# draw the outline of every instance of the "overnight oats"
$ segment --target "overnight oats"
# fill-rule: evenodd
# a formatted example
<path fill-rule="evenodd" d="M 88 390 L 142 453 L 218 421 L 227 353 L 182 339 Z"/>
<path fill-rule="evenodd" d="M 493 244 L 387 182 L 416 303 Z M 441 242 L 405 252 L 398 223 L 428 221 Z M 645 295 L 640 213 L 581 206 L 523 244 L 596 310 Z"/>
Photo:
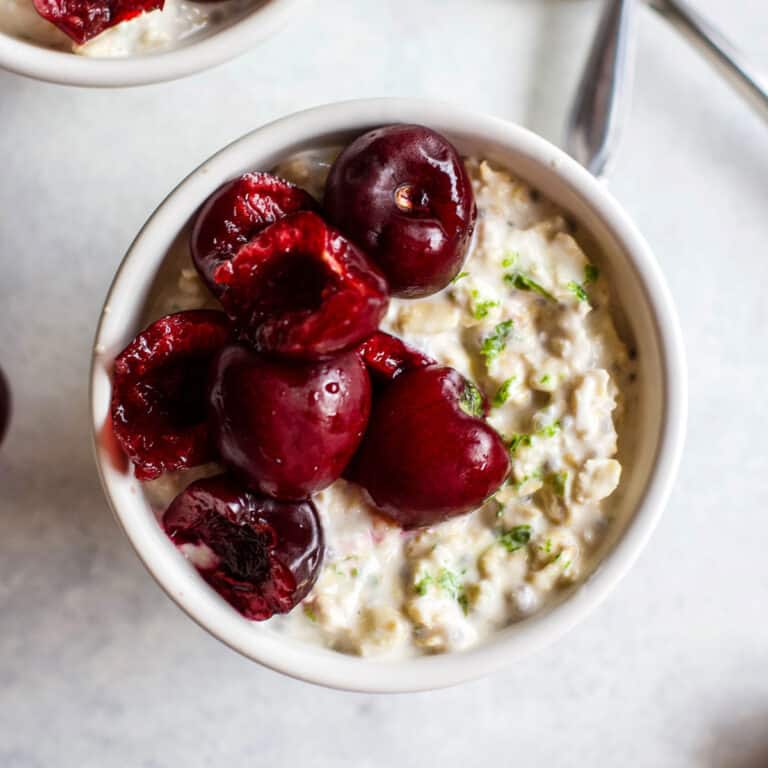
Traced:
<path fill-rule="evenodd" d="M 112 425 L 165 531 L 209 585 L 246 618 L 266 624 L 269 629 L 346 653 L 386 658 L 463 650 L 556 602 L 593 570 L 613 526 L 625 447 L 625 412 L 634 399 L 637 362 L 615 330 L 609 283 L 593 251 L 567 216 L 507 170 L 477 157 L 462 159 L 444 137 L 420 126 L 389 126 L 363 135 L 341 151 L 302 152 L 267 173 L 249 173 L 217 190 L 196 215 L 189 244 L 171 255 L 146 319 L 152 323 L 116 358 L 113 378 Z"/>
<path fill-rule="evenodd" d="M 249 0 L 122 0 L 81 0 L 67 5 L 49 0 L 0 0 L 0 32 L 39 45 L 90 57 L 126 57 L 165 50 L 224 23 L 231 17 L 241 15 L 248 6 L 255 4 Z"/>

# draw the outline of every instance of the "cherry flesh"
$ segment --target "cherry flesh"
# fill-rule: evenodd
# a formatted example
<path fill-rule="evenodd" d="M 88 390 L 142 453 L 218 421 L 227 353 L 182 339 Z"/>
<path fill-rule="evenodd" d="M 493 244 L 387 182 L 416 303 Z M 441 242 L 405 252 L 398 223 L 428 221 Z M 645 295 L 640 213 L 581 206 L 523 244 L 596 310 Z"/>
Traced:
<path fill-rule="evenodd" d="M 377 331 L 362 343 L 356 350 L 374 379 L 382 381 L 391 381 L 405 371 L 433 365 L 435 361 L 407 344 L 397 337 L 382 331 Z"/>
<path fill-rule="evenodd" d="M 374 264 L 355 246 L 311 212 L 299 212 L 287 216 L 265 229 L 240 248 L 235 256 L 218 267 L 214 276 L 217 283 L 227 286 L 227 293 L 222 299 L 225 308 L 237 320 L 242 338 L 260 350 L 282 357 L 311 360 L 329 356 L 355 345 L 376 330 L 388 307 L 388 291 L 386 281 Z"/>
<path fill-rule="evenodd" d="M 188 468 L 216 458 L 207 421 L 207 382 L 210 364 L 216 353 L 231 340 L 230 322 L 224 313 L 210 310 L 193 310 L 166 316 L 152 324 L 137 336 L 117 357 L 114 364 L 111 410 L 114 433 L 122 448 L 134 464 L 136 477 L 142 480 L 154 479 L 163 472 Z"/>
<path fill-rule="evenodd" d="M 425 127 L 414 125 L 393 125 L 371 131 L 359 137 L 343 150 L 331 168 L 325 191 L 325 207 L 331 222 L 377 262 L 386 276 L 393 295 L 411 298 L 427 296 L 445 287 L 460 272 L 470 241 L 476 216 L 476 208 L 470 179 L 456 150 L 443 136 Z"/>
<path fill-rule="evenodd" d="M 252 620 L 264 620 L 276 613 L 287 613 L 307 595 L 317 578 L 324 555 L 324 540 L 318 513 L 311 501 L 285 502 L 255 494 L 244 489 L 232 477 L 222 475 L 193 483 L 174 499 L 163 517 L 164 529 L 177 546 L 205 544 L 209 551 L 204 557 L 195 557 L 195 566 L 208 584 L 244 616 Z"/>
<path fill-rule="evenodd" d="M 76 43 L 81 45 L 107 29 L 117 24 L 131 19 L 143 13 L 163 8 L 165 0 L 33 0 L 34 7 L 40 16 L 54 25 L 68 36 Z"/>
<path fill-rule="evenodd" d="M 248 486 L 276 498 L 299 499 L 321 490 L 339 478 L 363 438 L 371 406 L 371 383 L 365 367 L 353 350 L 326 361 L 298 363 L 268 359 L 242 346 L 229 346 L 219 354 L 214 364 L 209 395 L 215 439 L 222 460 L 246 481 Z"/>
<path fill-rule="evenodd" d="M 509 470 L 508 452 L 501 438 L 482 418 L 485 404 L 477 389 L 452 368 L 433 366 L 404 372 L 377 394 L 365 438 L 347 473 L 348 477 L 362 486 L 376 507 L 404 527 L 410 528 L 434 524 L 476 508 L 502 484 Z"/>
<path fill-rule="evenodd" d="M 282 179 L 264 172 L 252 172 L 226 183 L 209 197 L 196 216 L 191 235 L 191 255 L 196 268 L 214 295 L 226 302 L 227 285 L 216 282 L 215 273 L 221 264 L 232 259 L 240 248 L 264 228 L 290 213 L 302 210 L 315 210 L 317 205 L 313 198 L 305 191 Z"/>

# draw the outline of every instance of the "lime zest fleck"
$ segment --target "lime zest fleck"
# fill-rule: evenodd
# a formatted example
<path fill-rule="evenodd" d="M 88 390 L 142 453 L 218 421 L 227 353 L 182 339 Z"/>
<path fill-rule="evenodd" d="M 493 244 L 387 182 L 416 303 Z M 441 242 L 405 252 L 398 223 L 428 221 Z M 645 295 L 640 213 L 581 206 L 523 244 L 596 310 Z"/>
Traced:
<path fill-rule="evenodd" d="M 460 593 L 460 586 L 457 575 L 448 569 L 443 567 L 438 574 L 438 584 L 441 589 L 449 595 L 452 599 L 457 600 Z"/>
<path fill-rule="evenodd" d="M 499 387 L 493 399 L 492 403 L 493 407 L 501 407 L 506 403 L 509 397 L 511 385 L 514 383 L 517 378 L 515 375 L 506 379 Z"/>
<path fill-rule="evenodd" d="M 496 325 L 493 332 L 484 339 L 481 346 L 480 353 L 485 359 L 487 364 L 497 357 L 506 347 L 507 342 L 514 326 L 513 320 L 509 319 Z"/>
<path fill-rule="evenodd" d="M 537 430 L 535 434 L 539 437 L 551 438 L 558 434 L 561 429 L 561 422 L 557 420 L 552 423 Z"/>
<path fill-rule="evenodd" d="M 317 617 L 312 607 L 308 604 L 303 604 L 303 611 L 306 616 L 309 620 L 313 622 L 317 622 Z"/>
<path fill-rule="evenodd" d="M 586 291 L 583 286 L 573 281 L 568 281 L 567 286 L 568 290 L 572 292 L 576 296 L 579 301 L 588 302 L 588 295 Z"/>
<path fill-rule="evenodd" d="M 494 300 L 484 300 L 476 303 L 473 309 L 473 317 L 478 320 L 486 318 L 492 308 L 498 307 L 500 303 Z"/>
<path fill-rule="evenodd" d="M 469 276 L 470 273 L 467 271 L 461 271 L 451 280 L 451 284 L 455 284 L 458 282 L 462 279 Z"/>
<path fill-rule="evenodd" d="M 599 277 L 600 273 L 599 268 L 592 264 L 587 264 L 584 268 L 584 285 L 587 285 L 596 282 Z"/>
<path fill-rule="evenodd" d="M 433 581 L 432 577 L 429 573 L 425 573 L 416 583 L 414 588 L 416 593 L 421 596 L 426 595 L 429 586 Z"/>
<path fill-rule="evenodd" d="M 467 614 L 469 609 L 468 598 L 466 594 L 464 586 L 459 580 L 458 576 L 453 572 L 446 568 L 442 568 L 438 575 L 438 586 L 452 599 L 456 600 L 461 607 L 465 615 Z M 466 569 L 461 572 L 466 572 Z"/>
<path fill-rule="evenodd" d="M 499 306 L 501 302 L 494 300 L 487 300 L 479 298 L 479 292 L 477 289 L 473 289 L 470 294 L 472 298 L 472 314 L 474 318 L 479 320 L 487 317 L 491 309 Z"/>
<path fill-rule="evenodd" d="M 510 268 L 514 266 L 519 257 L 519 253 L 515 251 L 506 251 L 501 263 L 502 268 Z"/>
<path fill-rule="evenodd" d="M 504 276 L 504 281 L 512 284 L 516 289 L 524 291 L 532 291 L 551 301 L 558 301 L 555 297 L 538 283 L 531 278 L 519 272 L 509 273 Z"/>
<path fill-rule="evenodd" d="M 508 452 L 513 456 L 521 446 L 526 447 L 530 447 L 532 443 L 532 439 L 531 435 L 524 433 L 515 433 L 506 441 Z"/>
<path fill-rule="evenodd" d="M 498 539 L 498 543 L 511 553 L 517 551 L 527 545 L 531 538 L 531 525 L 518 525 L 502 533 Z"/>

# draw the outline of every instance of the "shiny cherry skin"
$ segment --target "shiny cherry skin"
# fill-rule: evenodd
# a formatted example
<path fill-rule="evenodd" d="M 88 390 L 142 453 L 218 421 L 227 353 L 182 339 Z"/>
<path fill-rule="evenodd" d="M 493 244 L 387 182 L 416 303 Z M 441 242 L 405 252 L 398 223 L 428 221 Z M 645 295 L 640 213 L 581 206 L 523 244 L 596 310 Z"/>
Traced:
<path fill-rule="evenodd" d="M 174 499 L 163 517 L 163 527 L 175 544 L 190 555 L 196 568 L 209 585 L 245 617 L 252 620 L 265 620 L 277 613 L 287 613 L 307 595 L 318 577 L 324 554 L 324 539 L 318 513 L 311 501 L 283 502 L 247 491 L 231 476 L 222 475 L 193 483 Z M 205 546 L 208 550 L 189 549 L 184 545 Z"/>
<path fill-rule="evenodd" d="M 1 368 L 0 371 L 0 443 L 2 443 L 6 433 L 10 419 L 11 401 L 10 389 L 6 378 Z"/>
<path fill-rule="evenodd" d="M 508 453 L 502 439 L 483 419 L 485 404 L 478 390 L 452 368 L 432 366 L 404 372 L 377 394 L 365 438 L 346 476 L 363 487 L 374 506 L 407 529 L 435 524 L 478 507 L 501 486 L 510 469 Z"/>
<path fill-rule="evenodd" d="M 212 310 L 191 310 L 166 316 L 149 325 L 114 360 L 111 412 L 113 431 L 123 450 L 134 464 L 136 477 L 142 480 L 154 479 L 166 471 L 181 470 L 216 459 L 207 419 L 207 384 L 210 364 L 216 353 L 233 339 L 230 322 L 224 313 Z"/>
<path fill-rule="evenodd" d="M 459 272 L 465 259 L 476 217 L 476 208 L 471 182 L 463 163 L 456 150 L 445 137 L 427 128 L 416 125 L 392 125 L 371 131 L 359 137 L 343 150 L 331 168 L 325 191 L 325 208 L 331 222 L 372 257 L 382 269 L 394 295 L 410 298 L 427 296 L 445 287 Z"/>
<path fill-rule="evenodd" d="M 214 363 L 209 394 L 212 428 L 221 459 L 252 488 L 273 497 L 283 499 L 301 499 L 328 486 L 340 476 L 360 443 L 366 427 L 371 405 L 371 383 L 365 367 L 353 350 L 323 361 L 299 363 L 268 359 L 245 347 L 234 345 L 223 350 Z"/>

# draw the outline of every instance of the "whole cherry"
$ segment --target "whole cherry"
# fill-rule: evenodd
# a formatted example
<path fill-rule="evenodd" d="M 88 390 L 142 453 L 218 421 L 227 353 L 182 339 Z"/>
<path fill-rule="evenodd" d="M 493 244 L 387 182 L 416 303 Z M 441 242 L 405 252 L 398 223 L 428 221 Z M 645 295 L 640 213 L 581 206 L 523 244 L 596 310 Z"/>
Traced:
<path fill-rule="evenodd" d="M 394 295 L 411 298 L 427 296 L 445 287 L 460 272 L 470 241 L 476 215 L 476 208 L 470 179 L 458 153 L 446 138 L 432 130 L 418 125 L 393 125 L 371 131 L 359 137 L 343 150 L 331 168 L 325 191 L 325 207 L 331 221 L 375 260 L 384 272 Z"/>
<path fill-rule="evenodd" d="M 406 528 L 410 528 L 434 524 L 476 508 L 502 484 L 510 468 L 507 449 L 499 436 L 483 419 L 486 405 L 479 391 L 455 370 L 447 367 L 432 366 L 404 372 L 378 394 L 370 418 L 366 436 L 346 476 L 361 485 L 377 508 Z"/>
<path fill-rule="evenodd" d="M 371 383 L 365 367 L 354 350 L 324 361 L 297 363 L 266 358 L 247 348 L 234 345 L 223 350 L 214 363 L 209 394 L 212 428 L 221 459 L 251 487 L 271 496 L 283 499 L 301 499 L 328 486 L 340 476 L 360 443 L 366 427 L 371 405 Z"/>
<path fill-rule="evenodd" d="M 1 368 L 0 371 L 0 443 L 2 443 L 6 433 L 10 419 L 11 401 L 10 389 L 6 378 Z"/>
<path fill-rule="evenodd" d="M 287 613 L 306 596 L 317 578 L 324 554 L 324 540 L 318 513 L 311 501 L 283 502 L 247 491 L 230 476 L 221 475 L 193 483 L 174 499 L 162 518 L 164 529 L 175 544 L 189 555 L 200 574 L 219 594 L 248 619 L 264 621 L 276 613 Z"/>

